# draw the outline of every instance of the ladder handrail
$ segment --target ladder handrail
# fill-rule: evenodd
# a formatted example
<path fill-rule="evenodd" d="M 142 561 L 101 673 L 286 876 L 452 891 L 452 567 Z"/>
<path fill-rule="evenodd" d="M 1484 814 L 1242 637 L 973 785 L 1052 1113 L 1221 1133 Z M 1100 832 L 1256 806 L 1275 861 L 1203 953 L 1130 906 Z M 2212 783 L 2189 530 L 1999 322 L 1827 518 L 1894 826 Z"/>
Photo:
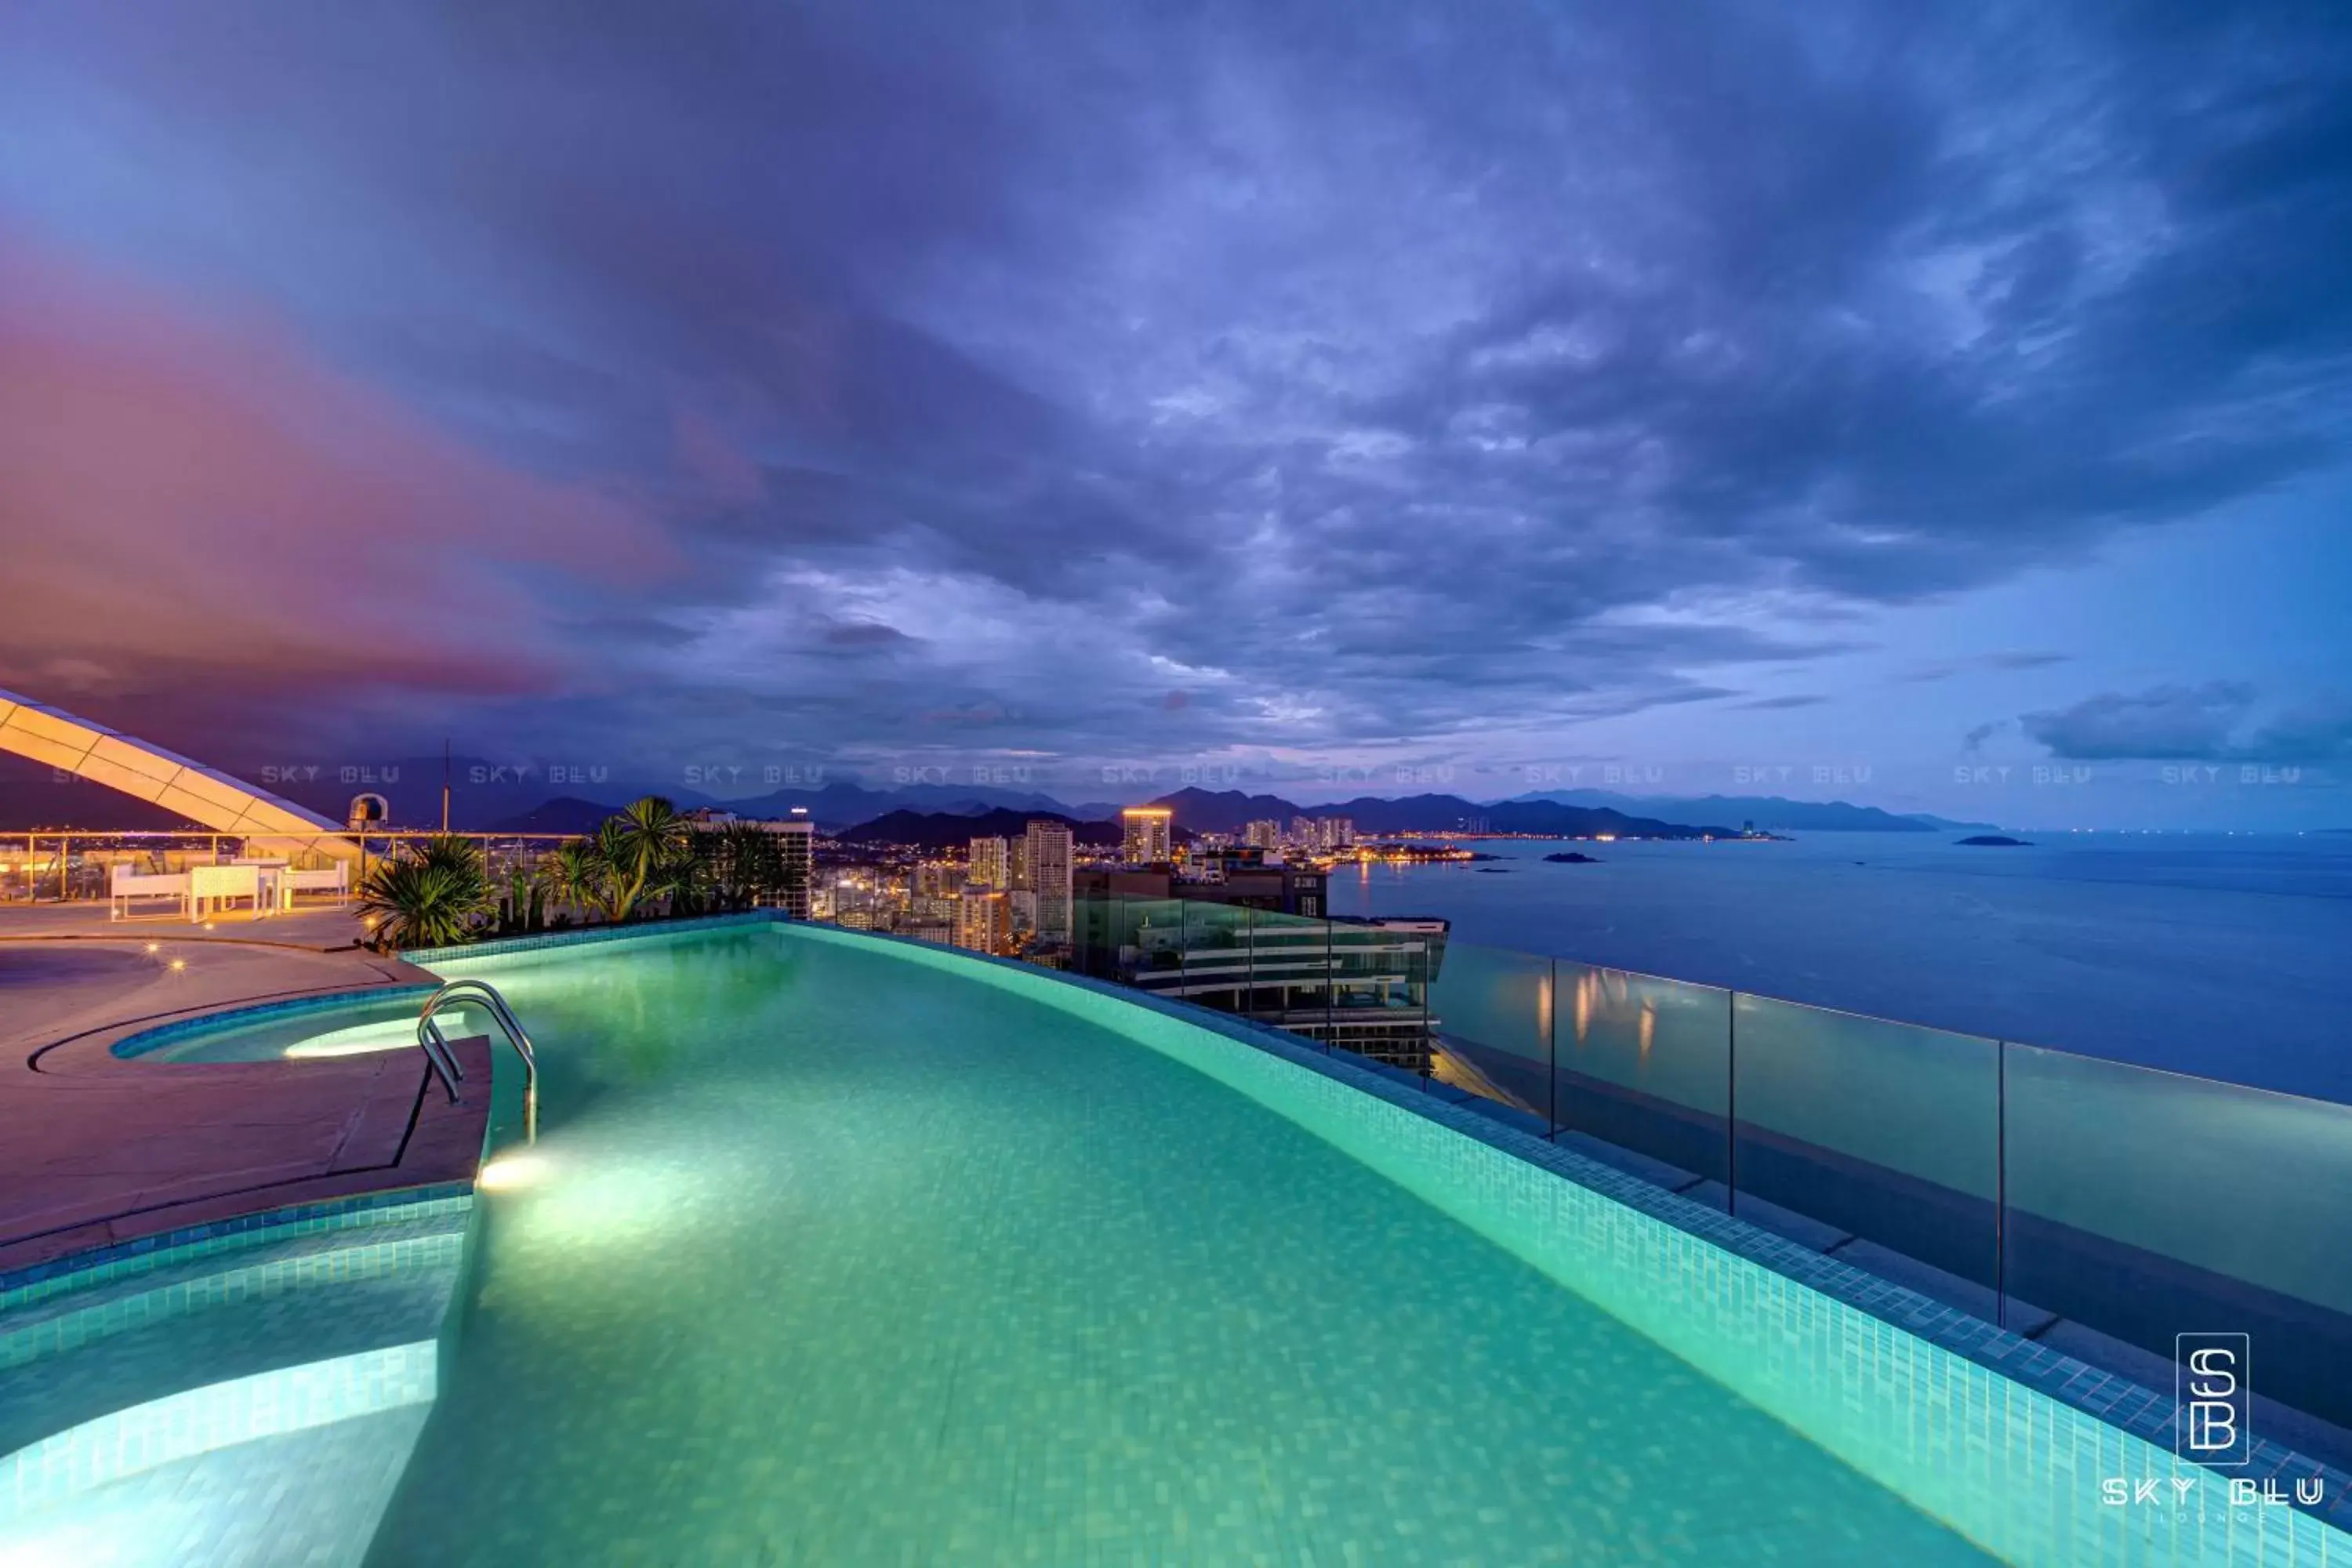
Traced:
<path fill-rule="evenodd" d="M 526 1140 L 535 1143 L 538 1105 L 538 1072 L 534 1046 L 501 994 L 487 981 L 466 977 L 446 982 L 425 1003 L 418 1019 L 418 1044 L 433 1058 L 436 1047 L 458 1078 L 463 1076 L 446 1037 L 434 1021 L 434 1014 L 446 1001 L 475 999 L 484 1003 L 524 1064 Z M 442 1077 L 453 1101 L 457 1098 L 447 1071 Z M 436 1069 L 441 1071 L 441 1062 L 436 1059 Z"/>
<path fill-rule="evenodd" d="M 448 1052 L 447 1044 L 435 1026 L 427 1039 L 425 1029 L 420 1028 L 417 1044 L 425 1057 L 432 1074 L 441 1082 L 450 1104 L 457 1103 L 460 1098 L 456 1084 L 463 1076 L 462 1068 Z"/>

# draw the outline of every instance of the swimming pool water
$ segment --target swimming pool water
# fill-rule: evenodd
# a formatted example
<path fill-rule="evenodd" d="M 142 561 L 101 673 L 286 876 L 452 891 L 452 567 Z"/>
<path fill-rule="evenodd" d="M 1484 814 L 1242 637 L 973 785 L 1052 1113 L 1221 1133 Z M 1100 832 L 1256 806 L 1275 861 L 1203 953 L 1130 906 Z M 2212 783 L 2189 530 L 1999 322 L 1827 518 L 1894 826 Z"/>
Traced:
<path fill-rule="evenodd" d="M 2233 1506 L 2223 1479 L 1800 1282 L 1830 1268 L 1842 1293 L 1885 1289 L 1814 1258 L 1764 1268 L 1778 1244 L 1591 1162 L 1513 1134 L 1277 1036 L 918 944 L 770 923 L 649 932 L 434 963 L 499 983 L 537 1036 L 546 1072 L 545 1140 L 525 1157 L 510 1142 L 521 1087 L 507 1058 L 493 1125 L 506 1129 L 478 1198 L 424 1195 L 234 1237 L 0 1295 L 0 1404 L 47 1437 L 0 1460 L 0 1560 L 175 1563 L 286 1560 L 402 1563 L 2347 1563 L 2347 1538 L 2291 1508 Z M 202 1030 L 195 1048 L 231 1058 L 380 1028 L 367 1000 L 318 1001 Z M 410 1297 L 471 1302 L 463 1336 L 425 1329 Z M 2153 1506 L 2103 1506 L 2109 1479 L 2149 1482 Z M 1994 1332 L 1919 1301 L 1947 1336 Z M 373 1282 L 414 1267 L 417 1291 Z"/>
<path fill-rule="evenodd" d="M 688 941 L 436 964 L 497 983 L 534 1031 L 545 1070 L 541 1179 L 492 1198 L 478 1298 L 457 1366 L 376 1543 L 376 1562 L 1758 1562 L 1934 1564 L 1983 1560 L 1969 1542 L 1576 1294 L 1301 1127 L 1175 1060 L 1025 996 L 865 950 L 755 930 Z"/>

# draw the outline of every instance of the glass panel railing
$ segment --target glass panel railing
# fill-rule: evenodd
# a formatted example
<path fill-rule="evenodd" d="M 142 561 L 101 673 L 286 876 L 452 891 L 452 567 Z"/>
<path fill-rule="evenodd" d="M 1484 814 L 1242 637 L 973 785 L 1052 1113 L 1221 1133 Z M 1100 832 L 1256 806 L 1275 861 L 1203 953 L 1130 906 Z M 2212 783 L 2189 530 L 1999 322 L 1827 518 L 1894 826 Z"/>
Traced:
<path fill-rule="evenodd" d="M 1402 1071 L 1425 1075 L 1429 1067 L 1428 989 L 1444 933 L 1414 922 L 1362 922 L 1337 921 L 1328 922 L 1330 1044 Z"/>
<path fill-rule="evenodd" d="M 2025 1046 L 2007 1047 L 2005 1289 L 2016 1310 L 2047 1314 L 2148 1351 L 2169 1369 L 2177 1333 L 2221 1331 L 2250 1334 L 2252 1390 L 2341 1426 L 2352 1427 L 2352 1248 L 2345 1245 L 2352 1197 L 2352 1108 Z"/>
<path fill-rule="evenodd" d="M 1553 961 L 1513 952 L 1448 943 L 1429 990 L 1432 1075 L 1439 1080 L 1525 1114 L 1546 1134 L 1552 1129 Z"/>
<path fill-rule="evenodd" d="M 1852 1262 L 1991 1315 L 1997 1310 L 2000 1123 L 2000 1050 L 1995 1041 L 1739 994 L 1733 1005 L 1735 1213 L 1784 1227 L 1810 1245 L 1852 1247 Z M 1921 1264 L 1951 1279 L 1924 1279 L 1914 1271 Z M 1752 1208 L 1751 1198 L 1786 1212 Z"/>
<path fill-rule="evenodd" d="M 1130 897 L 1121 899 L 1120 938 L 1118 979 L 1153 994 L 1181 1000 L 1184 987 L 1184 905 L 1181 900 Z"/>
<path fill-rule="evenodd" d="M 1069 967 L 1075 973 L 1103 980 L 1117 980 L 1117 958 L 1121 943 L 1122 900 L 1097 890 L 1085 890 L 1075 895 L 1072 907 L 1072 943 Z"/>
<path fill-rule="evenodd" d="M 1243 906 L 1189 900 L 1183 905 L 1184 934 L 1184 973 L 1181 999 L 1226 1013 L 1247 1016 L 1253 975 L 1248 932 L 1252 910 Z"/>
<path fill-rule="evenodd" d="M 1729 1152 L 1731 993 L 1710 987 L 1561 960 L 1555 962 L 1555 1119 L 1561 1131 L 1608 1146 L 1592 1153 L 1621 1150 L 1669 1167 L 1654 1174 L 1695 1198 L 1722 1207 L 1732 1172 Z"/>
<path fill-rule="evenodd" d="M 1295 1033 L 1327 1047 L 1332 1041 L 1333 956 L 1330 921 L 1253 908 L 1249 912 L 1245 933 L 1251 959 L 1252 988 L 1247 1013 L 1254 1020 Z"/>

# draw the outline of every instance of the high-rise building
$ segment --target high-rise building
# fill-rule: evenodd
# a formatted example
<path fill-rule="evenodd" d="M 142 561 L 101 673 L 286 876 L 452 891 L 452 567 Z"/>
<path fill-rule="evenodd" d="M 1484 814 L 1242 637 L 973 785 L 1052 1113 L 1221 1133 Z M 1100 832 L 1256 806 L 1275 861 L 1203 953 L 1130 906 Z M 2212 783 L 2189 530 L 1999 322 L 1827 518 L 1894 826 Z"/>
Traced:
<path fill-rule="evenodd" d="M 1317 842 L 1317 828 L 1314 821 L 1303 816 L 1293 816 L 1290 825 L 1289 838 L 1304 847 L 1311 847 Z"/>
<path fill-rule="evenodd" d="M 768 829 L 777 835 L 782 853 L 783 890 L 779 903 L 793 918 L 805 920 L 811 916 L 810 889 L 814 877 L 814 823 L 803 817 L 767 824 Z"/>
<path fill-rule="evenodd" d="M 1122 859 L 1130 865 L 1165 864 L 1171 860 L 1172 811 L 1167 807 L 1126 807 L 1121 814 L 1124 833 Z"/>
<path fill-rule="evenodd" d="M 720 835 L 730 827 L 752 827 L 774 836 L 779 856 L 761 874 L 774 887 L 774 904 L 797 920 L 811 918 L 814 824 L 804 816 L 776 819 L 744 818 L 720 808 L 701 808 L 687 815 L 698 835 L 693 847 L 698 857 L 717 856 L 725 841 Z"/>
<path fill-rule="evenodd" d="M 1026 826 L 1025 847 L 1030 886 L 1035 896 L 1034 931 L 1041 942 L 1067 942 L 1072 937 L 1071 914 L 1075 837 L 1068 825 L 1049 821 L 1032 821 Z"/>
<path fill-rule="evenodd" d="M 1262 819 L 1249 822 L 1244 828 L 1243 842 L 1247 846 L 1268 850 L 1278 849 L 1282 843 L 1282 828 L 1279 820 Z"/>
<path fill-rule="evenodd" d="M 913 868 L 909 900 L 911 920 L 919 928 L 941 930 L 950 934 L 936 936 L 935 941 L 950 942 L 959 898 L 965 880 L 965 868 L 947 862 L 924 862 Z"/>
<path fill-rule="evenodd" d="M 1318 819 L 1318 843 L 1319 847 L 1328 850 L 1345 849 L 1354 842 L 1354 829 L 1352 820 L 1345 817 L 1327 817 Z"/>
<path fill-rule="evenodd" d="M 927 861 L 914 867 L 912 889 L 914 897 L 951 900 L 960 893 L 966 880 L 965 868 L 950 862 Z"/>
<path fill-rule="evenodd" d="M 960 896 L 954 945 L 971 951 L 989 953 L 1003 953 L 1012 946 L 1011 896 L 1003 890 L 968 886 Z"/>
<path fill-rule="evenodd" d="M 980 837 L 970 840 L 967 887 L 1009 890 L 1013 884 L 1010 846 L 1004 837 Z"/>

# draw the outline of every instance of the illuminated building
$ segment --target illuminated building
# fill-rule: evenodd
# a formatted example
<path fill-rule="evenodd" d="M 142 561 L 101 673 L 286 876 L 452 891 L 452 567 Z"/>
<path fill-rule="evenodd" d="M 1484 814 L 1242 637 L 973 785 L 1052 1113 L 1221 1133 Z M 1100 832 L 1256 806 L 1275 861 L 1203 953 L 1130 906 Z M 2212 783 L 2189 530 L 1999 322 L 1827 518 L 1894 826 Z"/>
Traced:
<path fill-rule="evenodd" d="M 698 834 L 716 835 L 730 827 L 752 827 L 775 836 L 780 852 L 778 906 L 797 920 L 811 918 L 814 824 L 804 816 L 778 819 L 745 818 L 719 807 L 704 807 L 684 814 Z M 709 855 L 716 839 L 698 841 L 698 854 Z"/>
<path fill-rule="evenodd" d="M 966 887 L 1008 890 L 1013 886 L 1009 842 L 1003 837 L 982 837 L 970 840 Z"/>
<path fill-rule="evenodd" d="M 1041 942 L 1066 943 L 1072 935 L 1071 912 L 1074 858 L 1074 835 L 1066 824 L 1040 820 L 1027 824 L 1025 841 L 1028 880 L 1035 900 L 1034 931 Z"/>
<path fill-rule="evenodd" d="M 960 896 L 955 933 L 955 946 L 971 951 L 989 953 L 1002 953 L 1011 947 L 1012 931 L 1010 894 L 1001 889 L 968 886 Z"/>
<path fill-rule="evenodd" d="M 1131 865 L 1167 864 L 1171 858 L 1172 810 L 1165 807 L 1126 807 L 1121 814 L 1123 831 L 1123 860 Z"/>
<path fill-rule="evenodd" d="M 1267 850 L 1277 849 L 1282 846 L 1282 827 L 1278 821 L 1272 819 L 1263 819 L 1249 822 L 1244 828 L 1243 842 L 1247 846 Z"/>

